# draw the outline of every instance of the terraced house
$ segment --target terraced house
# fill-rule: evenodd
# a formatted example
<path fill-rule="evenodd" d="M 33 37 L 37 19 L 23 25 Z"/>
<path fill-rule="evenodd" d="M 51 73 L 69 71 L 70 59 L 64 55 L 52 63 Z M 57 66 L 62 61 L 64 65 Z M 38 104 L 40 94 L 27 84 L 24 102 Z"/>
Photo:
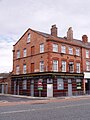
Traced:
<path fill-rule="evenodd" d="M 12 94 L 26 95 L 31 96 L 54 97 L 63 96 L 69 96 L 79 94 L 84 94 L 85 92 L 90 90 L 90 78 L 89 74 L 90 68 L 90 44 L 88 41 L 88 37 L 85 35 L 82 36 L 82 40 L 78 40 L 73 38 L 73 31 L 71 27 L 68 29 L 66 37 L 58 37 L 58 30 L 56 26 L 57 25 L 53 25 L 51 29 L 51 34 L 49 34 L 30 29 L 30 27 L 16 43 L 13 47 L 13 64 L 12 85 Z M 88 79 L 87 77 L 88 74 Z"/>

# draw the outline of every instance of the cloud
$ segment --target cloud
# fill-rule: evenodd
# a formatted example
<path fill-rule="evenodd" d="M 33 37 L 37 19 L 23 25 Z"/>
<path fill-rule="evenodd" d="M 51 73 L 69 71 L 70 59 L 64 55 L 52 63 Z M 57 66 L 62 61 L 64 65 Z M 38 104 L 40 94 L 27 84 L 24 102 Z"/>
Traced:
<path fill-rule="evenodd" d="M 90 0 L 84 1 L 86 0 L 54 0 L 47 0 L 49 1 L 43 0 L 36 0 L 38 1 L 32 0 L 0 0 L 0 45 L 0 55 L 2 55 L 2 57 L 0 60 L 0 67 L 3 66 L 4 66 L 4 70 L 6 67 L 9 68 L 8 65 L 11 66 L 12 66 L 12 47 L 15 43 L 23 34 L 29 27 L 36 30 L 42 31 L 48 33 L 50 33 L 50 28 L 52 24 L 56 24 L 58 28 L 58 35 L 64 37 L 62 36 L 66 36 L 67 29 L 71 26 L 73 28 L 74 34 L 74 38 L 81 39 L 81 38 L 83 34 L 87 34 L 90 39 L 90 32 L 89 34 L 90 26 L 90 12 L 89 14 L 90 9 L 89 4 L 90 6 Z M 8 60 L 10 62 L 7 62 L 7 58 Z M 2 71 L 0 68 L 0 72 Z"/>
<path fill-rule="evenodd" d="M 0 60 L 0 70 L 1 74 L 3 72 L 8 72 L 12 71 L 12 61 L 13 63 L 12 58 L 12 51 L 14 42 L 8 37 L 2 36 L 1 34 L 0 39 L 0 57 L 1 55 Z"/>

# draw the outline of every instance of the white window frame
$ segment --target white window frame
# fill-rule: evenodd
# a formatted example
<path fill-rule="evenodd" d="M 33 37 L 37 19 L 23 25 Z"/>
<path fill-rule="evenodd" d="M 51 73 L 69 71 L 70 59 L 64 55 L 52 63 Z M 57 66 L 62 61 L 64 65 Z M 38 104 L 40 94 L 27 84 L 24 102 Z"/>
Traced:
<path fill-rule="evenodd" d="M 24 48 L 23 53 L 23 57 L 26 57 L 27 55 L 27 50 L 28 49 Z"/>
<path fill-rule="evenodd" d="M 53 60 L 53 70 L 54 72 L 58 72 L 58 60 Z"/>
<path fill-rule="evenodd" d="M 27 43 L 31 42 L 30 41 L 31 35 L 29 32 L 27 38 Z"/>
<path fill-rule="evenodd" d="M 62 45 L 61 48 L 61 53 L 66 53 L 66 46 Z"/>
<path fill-rule="evenodd" d="M 79 56 L 80 56 L 80 49 L 78 48 L 76 48 L 76 55 Z"/>
<path fill-rule="evenodd" d="M 44 72 L 44 61 L 40 61 L 40 72 Z"/>
<path fill-rule="evenodd" d="M 16 66 L 16 74 L 20 74 L 20 66 L 18 66 L 20 65 Z"/>
<path fill-rule="evenodd" d="M 89 58 L 89 50 L 86 50 L 86 58 Z"/>
<path fill-rule="evenodd" d="M 40 53 L 43 53 L 44 51 L 44 43 L 40 44 Z"/>
<path fill-rule="evenodd" d="M 58 52 L 58 44 L 53 43 L 53 52 Z"/>
<path fill-rule="evenodd" d="M 17 50 L 17 58 L 20 58 L 20 50 Z"/>
<path fill-rule="evenodd" d="M 90 71 L 90 62 L 88 61 L 86 61 L 86 71 Z"/>
<path fill-rule="evenodd" d="M 62 61 L 62 72 L 66 72 L 66 61 Z"/>
<path fill-rule="evenodd" d="M 27 68 L 26 64 L 23 64 L 23 74 L 26 74 L 27 70 Z"/>
<path fill-rule="evenodd" d="M 23 90 L 26 90 L 27 88 L 27 80 L 23 80 Z"/>
<path fill-rule="evenodd" d="M 80 67 L 80 63 L 76 63 L 76 72 L 79 73 L 81 72 Z"/>
<path fill-rule="evenodd" d="M 69 54 L 73 55 L 73 48 L 71 47 L 69 47 Z"/>

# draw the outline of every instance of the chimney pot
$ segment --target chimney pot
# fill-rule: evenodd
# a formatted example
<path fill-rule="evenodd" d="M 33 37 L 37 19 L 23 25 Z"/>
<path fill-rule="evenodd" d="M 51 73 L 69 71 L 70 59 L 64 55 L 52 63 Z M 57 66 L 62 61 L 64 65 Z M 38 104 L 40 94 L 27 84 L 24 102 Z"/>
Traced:
<path fill-rule="evenodd" d="M 87 35 L 83 35 L 82 37 L 82 41 L 85 43 L 89 42 L 88 41 L 88 39 Z"/>
<path fill-rule="evenodd" d="M 57 37 L 57 29 L 56 25 L 52 25 L 51 31 L 51 35 Z"/>
<path fill-rule="evenodd" d="M 69 27 L 69 28 L 67 32 L 67 39 L 71 41 L 72 39 L 73 41 L 73 32 L 72 27 Z"/>

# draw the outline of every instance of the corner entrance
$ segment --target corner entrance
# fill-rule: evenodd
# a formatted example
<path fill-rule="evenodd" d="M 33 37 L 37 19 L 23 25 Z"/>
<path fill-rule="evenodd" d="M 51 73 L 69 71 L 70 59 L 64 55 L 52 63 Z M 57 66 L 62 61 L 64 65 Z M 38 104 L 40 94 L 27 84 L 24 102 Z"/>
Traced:
<path fill-rule="evenodd" d="M 53 84 L 47 84 L 47 97 L 53 97 Z"/>

